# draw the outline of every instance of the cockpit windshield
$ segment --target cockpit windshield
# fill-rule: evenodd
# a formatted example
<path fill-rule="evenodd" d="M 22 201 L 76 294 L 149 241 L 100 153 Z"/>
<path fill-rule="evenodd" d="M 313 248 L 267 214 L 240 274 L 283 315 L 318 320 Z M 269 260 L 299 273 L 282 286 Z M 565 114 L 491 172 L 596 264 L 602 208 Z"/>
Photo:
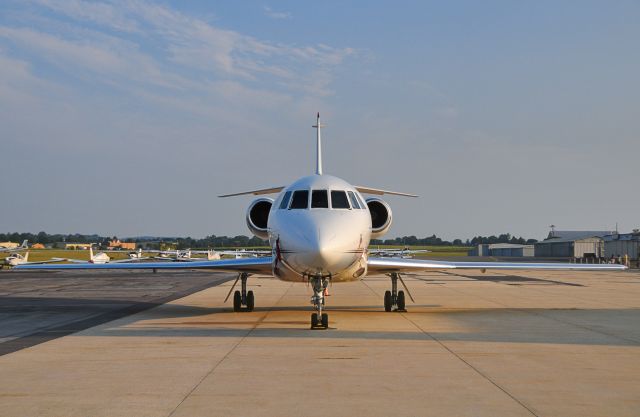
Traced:
<path fill-rule="evenodd" d="M 340 191 L 332 190 L 331 193 L 332 209 L 350 209 L 349 201 L 348 201 L 346 191 Z"/>
<path fill-rule="evenodd" d="M 286 191 L 280 204 L 279 209 L 284 209 L 288 208 L 288 207 L 291 197 L 292 192 L 290 191 Z"/>
<path fill-rule="evenodd" d="M 308 209 L 309 190 L 298 190 L 293 193 L 293 198 L 291 204 L 290 209 Z"/>
<path fill-rule="evenodd" d="M 313 190 L 311 197 L 311 208 L 328 208 L 329 206 L 328 198 L 328 194 L 327 190 Z"/>

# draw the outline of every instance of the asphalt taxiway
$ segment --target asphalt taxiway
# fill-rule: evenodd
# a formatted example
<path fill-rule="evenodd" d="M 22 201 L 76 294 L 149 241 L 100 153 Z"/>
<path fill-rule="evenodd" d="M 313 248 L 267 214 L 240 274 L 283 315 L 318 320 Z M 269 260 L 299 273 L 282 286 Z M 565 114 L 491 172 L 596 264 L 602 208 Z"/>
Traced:
<path fill-rule="evenodd" d="M 640 272 L 469 272 L 434 272 L 404 277 L 417 303 L 407 303 L 408 312 L 384 313 L 381 297 L 390 284 L 387 277 L 367 277 L 364 281 L 333 285 L 328 302 L 330 330 L 309 330 L 310 290 L 305 285 L 286 283 L 270 278 L 250 277 L 249 286 L 256 294 L 256 311 L 235 313 L 223 301 L 230 288 L 230 275 L 187 272 L 175 274 L 111 273 L 27 273 L 13 271 L 0 273 L 0 414 L 5 416 L 132 416 L 324 416 L 328 415 L 411 416 L 579 416 L 640 416 Z M 30 335 L 48 336 L 29 341 Z"/>

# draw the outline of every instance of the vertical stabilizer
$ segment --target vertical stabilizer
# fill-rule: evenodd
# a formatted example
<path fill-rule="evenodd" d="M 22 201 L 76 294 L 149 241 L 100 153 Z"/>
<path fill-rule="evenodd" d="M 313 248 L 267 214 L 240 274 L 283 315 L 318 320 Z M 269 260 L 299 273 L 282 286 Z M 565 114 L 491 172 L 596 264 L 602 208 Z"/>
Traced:
<path fill-rule="evenodd" d="M 321 128 L 325 126 L 321 124 L 319 112 L 317 114 L 317 121 L 316 125 L 311 126 L 317 129 L 317 152 L 316 171 L 316 175 L 322 175 L 322 157 L 321 134 Z"/>
<path fill-rule="evenodd" d="M 89 246 L 90 262 L 94 260 L 94 256 L 92 248 L 92 244 Z"/>

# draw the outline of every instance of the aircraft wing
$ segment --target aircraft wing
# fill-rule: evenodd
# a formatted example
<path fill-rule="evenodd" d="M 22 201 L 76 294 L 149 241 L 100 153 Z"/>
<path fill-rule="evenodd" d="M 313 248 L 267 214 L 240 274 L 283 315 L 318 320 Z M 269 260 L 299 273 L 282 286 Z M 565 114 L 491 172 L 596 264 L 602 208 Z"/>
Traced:
<path fill-rule="evenodd" d="M 147 259 L 151 259 L 147 257 L 142 257 L 144 258 L 129 258 L 114 260 L 110 260 L 109 263 L 125 263 L 140 262 Z"/>
<path fill-rule="evenodd" d="M 487 270 L 485 269 L 502 270 L 579 270 L 602 271 L 625 270 L 627 266 L 612 264 L 590 264 L 556 263 L 514 262 L 457 262 L 393 258 L 369 258 L 368 263 L 368 270 L 370 274 L 379 274 L 397 272 L 413 272 L 435 270 L 470 269 Z"/>
<path fill-rule="evenodd" d="M 362 186 L 354 186 L 360 193 L 366 194 L 381 195 L 387 194 L 388 195 L 393 195 L 411 197 L 418 197 L 418 195 L 400 192 L 385 190 L 368 187 Z"/>
<path fill-rule="evenodd" d="M 56 258 L 52 258 L 52 259 L 41 261 L 25 262 L 19 265 L 36 265 L 49 264 L 59 262 L 63 262 L 68 260 L 66 259 Z"/>
<path fill-rule="evenodd" d="M 423 253 L 427 253 L 432 252 L 426 249 L 422 250 L 402 249 L 368 249 L 370 254 L 387 256 L 398 255 L 411 255 Z"/>
<path fill-rule="evenodd" d="M 195 262 L 151 262 L 129 263 L 114 263 L 96 264 L 87 262 L 71 264 L 65 264 L 23 265 L 19 265 L 13 268 L 17 270 L 91 270 L 95 269 L 106 270 L 128 270 L 147 269 L 154 270 L 199 269 L 226 272 L 244 272 L 258 274 L 271 275 L 272 271 L 272 257 L 262 257 L 260 258 L 247 258 L 210 261 L 206 260 Z"/>
<path fill-rule="evenodd" d="M 283 186 L 277 186 L 279 187 L 274 187 L 262 189 L 248 191 L 229 194 L 223 195 L 217 196 L 221 198 L 222 198 L 253 194 L 254 195 L 259 195 L 279 193 L 281 191 L 286 187 Z"/>

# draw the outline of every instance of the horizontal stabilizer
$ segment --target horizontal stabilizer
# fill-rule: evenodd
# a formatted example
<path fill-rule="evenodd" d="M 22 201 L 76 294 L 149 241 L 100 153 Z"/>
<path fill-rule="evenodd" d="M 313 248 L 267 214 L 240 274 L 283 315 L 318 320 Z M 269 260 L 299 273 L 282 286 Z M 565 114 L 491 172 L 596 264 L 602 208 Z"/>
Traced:
<path fill-rule="evenodd" d="M 383 195 L 385 194 L 390 195 L 394 195 L 410 197 L 418 197 L 418 195 L 399 192 L 384 190 L 367 187 L 359 186 L 354 187 L 361 193 L 366 194 Z"/>
<path fill-rule="evenodd" d="M 279 187 L 275 187 L 256 190 L 236 193 L 217 196 L 221 198 L 238 196 L 245 195 L 249 195 L 251 194 L 256 195 L 271 194 L 278 193 L 284 189 L 284 188 L 285 187 L 281 186 Z"/>

